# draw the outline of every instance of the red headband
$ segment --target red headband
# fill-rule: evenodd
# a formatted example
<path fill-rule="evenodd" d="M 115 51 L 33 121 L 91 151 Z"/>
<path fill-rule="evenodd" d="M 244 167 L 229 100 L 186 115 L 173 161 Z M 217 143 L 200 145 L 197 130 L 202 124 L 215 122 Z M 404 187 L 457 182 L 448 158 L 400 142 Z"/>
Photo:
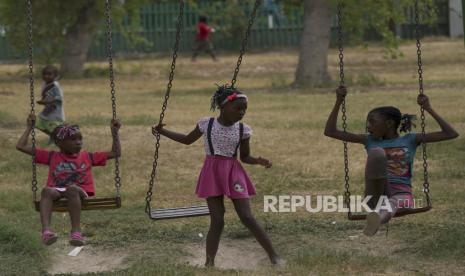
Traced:
<path fill-rule="evenodd" d="M 237 99 L 238 98 L 243 98 L 247 100 L 247 96 L 243 94 L 238 94 L 237 92 L 233 92 L 231 95 L 227 96 L 225 100 L 220 104 L 223 105 L 228 102 L 231 102 Z"/>

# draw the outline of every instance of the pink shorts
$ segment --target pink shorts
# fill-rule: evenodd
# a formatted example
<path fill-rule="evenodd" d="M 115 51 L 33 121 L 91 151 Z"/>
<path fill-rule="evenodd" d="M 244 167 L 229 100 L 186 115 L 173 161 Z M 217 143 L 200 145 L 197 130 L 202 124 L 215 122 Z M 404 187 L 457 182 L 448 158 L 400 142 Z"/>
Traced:
<path fill-rule="evenodd" d="M 200 173 L 196 189 L 196 193 L 198 197 L 203 198 L 225 195 L 230 198 L 235 199 L 244 198 L 248 198 L 256 193 L 255 187 L 250 180 L 247 174 L 237 159 L 233 157 L 215 156 L 207 155 L 202 169 Z"/>
<path fill-rule="evenodd" d="M 397 208 L 413 208 L 414 206 L 414 201 L 412 192 L 410 187 L 406 185 L 402 184 L 391 183 L 389 184 L 390 194 L 389 198 L 390 197 L 395 199 L 397 203 Z"/>

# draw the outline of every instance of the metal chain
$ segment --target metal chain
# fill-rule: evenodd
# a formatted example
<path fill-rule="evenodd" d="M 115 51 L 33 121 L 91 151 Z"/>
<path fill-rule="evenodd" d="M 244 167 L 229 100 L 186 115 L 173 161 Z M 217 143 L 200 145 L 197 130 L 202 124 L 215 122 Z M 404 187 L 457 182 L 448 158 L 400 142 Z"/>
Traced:
<path fill-rule="evenodd" d="M 107 30 L 107 52 L 109 67 L 109 74 L 110 86 L 112 109 L 112 119 L 115 120 L 117 119 L 116 101 L 115 88 L 114 74 L 113 63 L 112 35 L 111 5 L 109 0 L 105 0 L 105 10 Z M 116 192 L 116 196 L 120 198 L 121 179 L 120 175 L 119 162 L 119 158 L 117 155 L 115 158 L 115 177 L 114 177 Z M 113 133 L 112 131 L 112 138 L 119 144 L 119 136 L 117 132 Z"/>
<path fill-rule="evenodd" d="M 418 67 L 419 89 L 419 94 L 422 95 L 424 94 L 423 80 L 423 76 L 421 50 L 421 46 L 419 24 L 420 23 L 419 14 L 418 0 L 416 0 L 414 4 L 415 16 L 415 30 L 417 51 Z M 428 165 L 427 160 L 427 156 L 426 143 L 422 142 L 422 151 L 423 165 L 424 177 L 423 190 L 425 194 L 427 202 L 427 206 L 430 207 L 431 205 L 431 201 L 429 192 Z M 421 116 L 421 125 L 423 141 L 425 136 L 425 113 L 423 108 L 421 106 L 420 110 Z"/>
<path fill-rule="evenodd" d="M 160 114 L 159 121 L 160 125 L 163 121 L 167 107 L 173 80 L 175 72 L 176 65 L 177 53 L 179 48 L 179 44 L 181 37 L 181 33 L 183 26 L 184 0 L 179 0 L 179 11 L 177 25 L 176 33 L 175 42 L 173 49 L 173 54 L 172 59 L 171 70 L 169 76 L 169 80 L 167 85 L 167 89 L 164 97 L 164 101 L 162 106 L 162 110 Z M 158 159 L 160 143 L 160 135 L 158 132 L 155 136 L 156 141 L 153 165 L 151 176 L 149 184 L 149 189 L 146 196 L 146 213 L 150 215 L 150 203 L 152 199 L 153 191 L 154 184 L 156 175 L 156 171 L 158 164 Z"/>
<path fill-rule="evenodd" d="M 339 57 L 339 73 L 340 81 L 339 85 L 344 87 L 344 78 L 343 43 L 342 20 L 342 13 L 343 5 L 340 1 L 337 6 L 337 25 L 338 35 Z M 348 215 L 349 217 L 351 213 L 350 206 L 350 200 L 351 192 L 350 194 L 349 173 L 348 146 L 346 140 L 343 142 L 344 158 L 344 169 L 345 177 L 344 175 L 345 186 L 344 201 L 346 205 L 349 210 Z M 347 128 L 347 119 L 346 110 L 345 99 L 344 99 L 341 106 L 342 116 L 342 123 L 343 131 L 346 132 Z"/>
<path fill-rule="evenodd" d="M 235 85 L 242 61 L 243 55 L 245 54 L 247 45 L 251 30 L 251 28 L 254 22 L 256 15 L 257 10 L 261 3 L 261 0 L 256 0 L 254 6 L 254 7 L 250 16 L 247 29 L 245 35 L 244 39 L 243 39 L 239 57 L 235 68 L 233 77 L 231 81 L 231 87 L 234 87 Z"/>
<path fill-rule="evenodd" d="M 31 0 L 27 0 L 27 13 L 28 35 L 28 61 L 29 73 L 30 105 L 30 114 L 34 115 L 35 113 L 34 85 L 33 54 L 33 27 L 32 22 L 33 18 L 32 11 L 32 4 Z M 37 169 L 35 157 L 36 153 L 36 142 L 35 125 L 35 121 L 34 121 L 31 132 L 32 146 L 32 182 L 33 202 L 37 201 Z"/>

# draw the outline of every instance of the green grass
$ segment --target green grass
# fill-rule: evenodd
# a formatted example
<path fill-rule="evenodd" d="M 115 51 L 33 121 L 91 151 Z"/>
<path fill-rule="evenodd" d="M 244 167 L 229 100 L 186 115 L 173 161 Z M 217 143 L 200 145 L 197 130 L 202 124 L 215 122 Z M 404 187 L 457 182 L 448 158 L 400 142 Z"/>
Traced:
<path fill-rule="evenodd" d="M 343 194 L 343 168 L 342 143 L 323 136 L 325 122 L 335 100 L 334 87 L 296 90 L 289 89 L 297 62 L 297 51 L 246 54 L 237 84 L 248 93 L 250 101 L 245 122 L 253 127 L 254 133 L 251 143 L 252 154 L 266 157 L 273 161 L 273 168 L 266 170 L 260 167 L 245 166 L 257 187 L 258 195 L 251 201 L 256 215 L 289 265 L 285 268 L 275 269 L 264 266 L 257 267 L 254 271 L 207 269 L 187 265 L 185 259 L 190 253 L 188 246 L 206 243 L 197 233 L 207 233 L 209 222 L 207 217 L 169 221 L 150 221 L 144 211 L 146 193 L 153 160 L 154 140 L 149 128 L 158 118 L 166 86 L 169 57 L 140 60 L 116 60 L 116 82 L 118 115 L 122 122 L 121 137 L 123 152 L 121 161 L 123 208 L 118 210 L 85 212 L 82 221 L 83 231 L 93 249 L 126 254 L 124 266 L 100 275 L 339 275 L 424 275 L 465 274 L 465 240 L 463 235 L 465 211 L 463 181 L 465 174 L 464 136 L 452 141 L 428 145 L 431 190 L 434 208 L 430 213 L 396 219 L 390 223 L 388 237 L 384 236 L 385 231 L 371 239 L 362 236 L 363 222 L 346 221 L 344 214 L 311 214 L 303 212 L 281 214 L 263 213 L 263 195 L 288 195 Z M 26 65 L 0 65 L 0 74 L 10 77 L 1 79 L 0 100 L 0 175 L 0 275 L 43 275 L 50 267 L 56 249 L 70 251 L 57 245 L 47 249 L 40 244 L 40 225 L 38 215 L 32 208 L 30 187 L 31 159 L 15 150 L 15 144 L 24 129 L 25 119 L 29 111 L 29 99 L 22 72 L 27 70 Z M 400 46 L 406 57 L 395 60 L 383 60 L 381 47 L 347 48 L 345 58 L 349 87 L 347 102 L 349 131 L 364 132 L 367 111 L 378 105 L 396 105 L 405 113 L 418 114 L 415 44 L 408 43 Z M 230 81 L 236 56 L 231 53 L 215 63 L 206 58 L 192 64 L 188 57 L 181 56 L 165 120 L 170 129 L 183 132 L 191 131 L 200 118 L 214 115 L 209 111 L 210 97 L 216 85 Z M 462 41 L 436 40 L 423 43 L 425 91 L 435 109 L 461 133 L 465 130 L 465 109 L 463 66 L 465 59 Z M 105 77 L 105 62 L 92 62 L 86 66 L 89 78 L 60 80 L 65 94 L 65 112 L 68 121 L 79 123 L 83 132 L 85 147 L 89 150 L 108 150 L 111 144 L 108 124 L 111 117 L 108 81 Z M 155 207 L 181 206 L 202 202 L 193 195 L 204 153 L 201 140 L 188 147 L 162 138 L 157 180 L 153 203 Z M 353 193 L 362 193 L 365 156 L 363 146 L 349 144 L 351 184 Z M 238 220 L 231 203 L 227 201 L 226 223 L 223 238 L 232 244 L 236 241 L 252 242 L 253 238 Z M 94 168 L 97 193 L 102 196 L 113 195 L 113 169 L 111 161 L 106 168 Z M 53 227 L 64 240 L 69 231 L 68 218 L 54 214 Z M 414 183 L 416 194 L 421 197 L 421 152 L 419 148 L 416 158 Z M 337 86 L 338 53 L 333 50 L 329 57 L 329 68 Z M 47 167 L 38 167 L 39 186 L 45 183 Z M 427 115 L 427 131 L 439 130 L 437 124 Z M 46 146 L 47 137 L 38 132 L 38 144 Z"/>

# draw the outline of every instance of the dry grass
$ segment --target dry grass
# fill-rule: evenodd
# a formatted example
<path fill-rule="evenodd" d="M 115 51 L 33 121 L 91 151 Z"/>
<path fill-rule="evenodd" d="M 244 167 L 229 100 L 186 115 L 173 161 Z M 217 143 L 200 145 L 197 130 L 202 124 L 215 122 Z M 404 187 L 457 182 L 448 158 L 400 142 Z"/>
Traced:
<path fill-rule="evenodd" d="M 251 53 L 245 57 L 237 85 L 249 93 L 250 103 L 245 122 L 253 126 L 252 153 L 268 157 L 275 164 L 271 170 L 248 166 L 248 170 L 260 193 L 253 201 L 256 214 L 268 230 L 282 255 L 288 260 L 289 266 L 283 270 L 257 269 L 256 274 L 282 273 L 287 275 L 312 274 L 440 274 L 452 272 L 460 274 L 465 271 L 463 260 L 465 241 L 463 235 L 465 208 L 462 180 L 464 175 L 463 138 L 430 146 L 430 167 L 434 210 L 430 213 L 397 220 L 392 223 L 389 238 L 379 236 L 373 239 L 360 237 L 350 240 L 349 236 L 360 235 L 361 223 L 346 222 L 342 214 L 276 214 L 262 213 L 262 196 L 268 194 L 343 194 L 342 144 L 322 136 L 324 124 L 334 100 L 333 87 L 308 90 L 289 90 L 297 60 L 296 51 Z M 130 264 L 121 274 L 170 274 L 176 271 L 183 274 L 217 274 L 221 272 L 174 264 L 186 254 L 182 245 L 199 243 L 197 233 L 207 231 L 208 218 L 153 223 L 143 213 L 145 194 L 152 164 L 153 146 L 150 125 L 157 121 L 170 61 L 168 57 L 144 60 L 116 60 L 118 113 L 123 123 L 121 134 L 123 149 L 122 167 L 124 208 L 117 211 L 86 213 L 84 217 L 84 229 L 94 247 L 120 249 L 138 247 L 137 254 L 127 260 Z M 24 127 L 25 118 L 29 110 L 28 87 L 24 77 L 25 65 L 0 65 L 0 147 L 2 154 L 0 161 L 0 226 L 0 240 L 9 240 L 11 249 L 0 250 L 0 258 L 5 260 L 8 273 L 20 272 L 31 275 L 47 268 L 47 254 L 35 254 L 26 261 L 27 252 L 43 252 L 39 244 L 37 216 L 30 207 L 30 160 L 13 148 Z M 378 105 L 395 105 L 407 113 L 418 113 L 415 101 L 417 88 L 415 44 L 410 43 L 400 47 L 406 56 L 398 60 L 385 60 L 379 47 L 347 49 L 345 57 L 350 94 L 347 100 L 350 131 L 363 131 L 364 118 L 370 109 Z M 183 132 L 190 131 L 201 117 L 209 115 L 209 100 L 216 83 L 225 83 L 231 78 L 235 55 L 227 55 L 215 64 L 206 58 L 192 64 L 187 56 L 179 59 L 176 77 L 165 121 L 171 129 Z M 462 41 L 426 41 L 423 46 L 425 90 L 435 108 L 462 133 L 465 129 L 464 88 L 465 58 Z M 102 77 L 83 79 L 64 79 L 60 81 L 65 93 L 65 111 L 68 121 L 80 123 L 88 150 L 110 149 L 110 134 L 107 125 L 111 115 L 107 78 Z M 163 206 L 182 205 L 197 202 L 193 194 L 195 184 L 203 159 L 202 142 L 186 147 L 164 139 L 162 143 L 159 171 L 154 203 Z M 353 190 L 360 193 L 365 154 L 362 146 L 350 146 L 350 153 Z M 228 202 L 227 222 L 225 237 L 232 240 L 248 237 Z M 112 194 L 112 167 L 94 169 L 98 194 Z M 337 76 L 337 56 L 333 50 L 328 60 L 333 77 Z M 105 67 L 105 63 L 91 62 L 87 68 Z M 436 130 L 438 126 L 428 118 L 428 130 Z M 40 180 L 45 179 L 46 168 L 40 168 Z M 39 144 L 44 145 L 46 137 L 39 133 Z M 420 175 L 421 163 L 416 162 L 416 174 Z M 64 222 L 57 219 L 54 224 L 58 227 Z M 418 186 L 421 181 L 418 176 L 414 182 Z M 11 236 L 22 242 L 11 242 Z"/>

